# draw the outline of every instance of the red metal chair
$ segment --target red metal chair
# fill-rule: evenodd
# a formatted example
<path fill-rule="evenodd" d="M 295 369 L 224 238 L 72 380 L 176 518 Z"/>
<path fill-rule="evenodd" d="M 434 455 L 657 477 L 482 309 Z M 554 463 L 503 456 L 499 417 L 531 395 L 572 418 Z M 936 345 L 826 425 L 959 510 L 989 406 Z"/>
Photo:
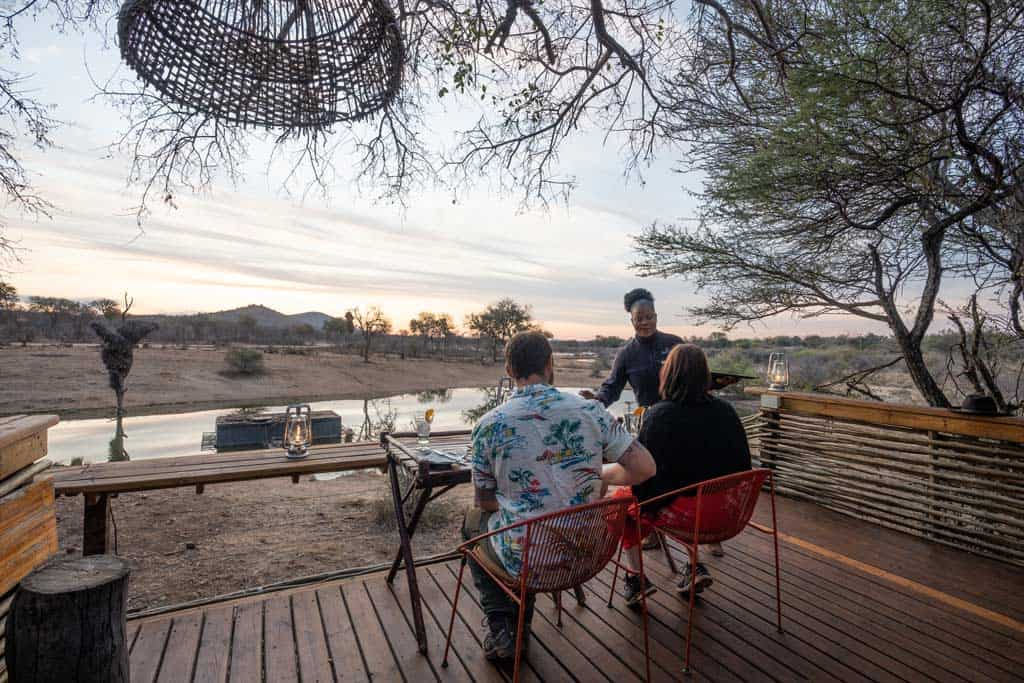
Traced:
<path fill-rule="evenodd" d="M 682 528 L 655 526 L 655 531 L 678 541 L 687 548 L 692 569 L 698 564 L 698 545 L 716 543 L 733 538 L 749 525 L 759 531 L 773 535 L 776 587 L 777 629 L 782 634 L 781 602 L 777 529 L 774 484 L 771 469 L 758 468 L 701 482 L 641 502 L 640 507 L 658 501 L 674 498 L 682 494 L 695 494 L 693 525 Z M 761 489 L 767 479 L 771 500 L 772 528 L 767 528 L 750 521 Z M 684 673 L 690 673 L 690 649 L 693 626 L 693 614 L 696 590 L 689 591 L 689 605 L 684 669 Z M 662 545 L 671 570 L 678 573 L 667 544 L 662 537 Z M 617 568 L 611 588 L 614 595 Z"/>
<path fill-rule="evenodd" d="M 639 524 L 639 509 L 635 497 L 602 499 L 596 502 L 563 509 L 483 534 L 467 541 L 456 547 L 462 558 L 442 664 L 446 668 L 463 576 L 467 561 L 473 560 L 502 588 L 519 607 L 516 637 L 513 682 L 518 682 L 521 663 L 521 642 L 523 637 L 526 599 L 532 594 L 553 592 L 558 616 L 557 623 L 561 627 L 561 592 L 578 587 L 592 578 L 611 562 L 616 565 L 616 575 L 621 564 L 621 542 L 627 516 L 634 515 Z M 492 536 L 513 529 L 523 529 L 522 568 L 518 577 L 512 577 L 501 567 L 496 567 L 478 549 L 479 542 L 489 542 Z M 646 679 L 650 682 L 650 669 L 646 596 L 642 601 Z M 618 556 L 612 559 L 618 547 Z"/>

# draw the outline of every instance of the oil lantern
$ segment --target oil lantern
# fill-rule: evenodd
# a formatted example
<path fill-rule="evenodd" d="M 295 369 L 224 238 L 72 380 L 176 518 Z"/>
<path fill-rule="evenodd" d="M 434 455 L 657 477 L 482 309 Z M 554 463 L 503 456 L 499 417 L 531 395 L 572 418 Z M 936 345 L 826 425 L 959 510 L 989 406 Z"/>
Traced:
<path fill-rule="evenodd" d="M 308 404 L 289 405 L 286 410 L 283 444 L 289 458 L 301 458 L 306 456 L 308 448 L 312 444 L 311 410 Z"/>

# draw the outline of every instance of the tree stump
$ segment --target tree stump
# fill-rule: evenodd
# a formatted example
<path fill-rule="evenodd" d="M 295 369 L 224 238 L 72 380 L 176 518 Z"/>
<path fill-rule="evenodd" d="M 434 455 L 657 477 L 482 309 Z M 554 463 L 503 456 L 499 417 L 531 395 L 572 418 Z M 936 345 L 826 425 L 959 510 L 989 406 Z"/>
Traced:
<path fill-rule="evenodd" d="M 129 681 L 128 648 L 126 641 L 126 606 L 129 569 L 127 563 L 111 555 L 97 555 L 81 558 L 60 560 L 43 565 L 23 580 L 15 596 L 7 626 L 7 662 L 10 681 L 18 683 L 61 681 L 122 683 Z"/>

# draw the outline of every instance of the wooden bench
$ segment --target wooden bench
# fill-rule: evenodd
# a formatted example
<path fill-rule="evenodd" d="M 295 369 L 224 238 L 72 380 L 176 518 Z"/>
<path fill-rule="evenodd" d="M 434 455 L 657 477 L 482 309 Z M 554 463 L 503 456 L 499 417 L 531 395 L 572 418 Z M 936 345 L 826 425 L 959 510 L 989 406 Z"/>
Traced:
<path fill-rule="evenodd" d="M 92 464 L 54 469 L 51 475 L 56 495 L 72 496 L 85 495 L 83 541 L 83 555 L 107 553 L 108 547 L 109 498 L 120 493 L 195 486 L 197 493 L 203 493 L 204 485 L 290 476 L 296 484 L 303 475 L 385 467 L 387 459 L 377 441 L 313 446 L 305 459 L 289 460 L 282 449 L 270 449 L 144 459 L 135 461 Z"/>

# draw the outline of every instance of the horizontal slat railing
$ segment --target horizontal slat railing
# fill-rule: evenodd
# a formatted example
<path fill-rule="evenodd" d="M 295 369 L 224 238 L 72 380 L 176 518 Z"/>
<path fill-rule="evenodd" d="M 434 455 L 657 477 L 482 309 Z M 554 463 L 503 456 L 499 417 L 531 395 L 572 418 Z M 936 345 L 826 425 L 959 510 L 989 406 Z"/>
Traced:
<path fill-rule="evenodd" d="M 743 418 L 757 463 L 774 471 L 777 490 L 786 495 L 807 500 L 844 514 L 972 552 L 1024 566 L 1024 419 L 1009 417 L 975 417 L 961 413 L 798 393 L 755 392 L 764 394 L 761 414 Z"/>

